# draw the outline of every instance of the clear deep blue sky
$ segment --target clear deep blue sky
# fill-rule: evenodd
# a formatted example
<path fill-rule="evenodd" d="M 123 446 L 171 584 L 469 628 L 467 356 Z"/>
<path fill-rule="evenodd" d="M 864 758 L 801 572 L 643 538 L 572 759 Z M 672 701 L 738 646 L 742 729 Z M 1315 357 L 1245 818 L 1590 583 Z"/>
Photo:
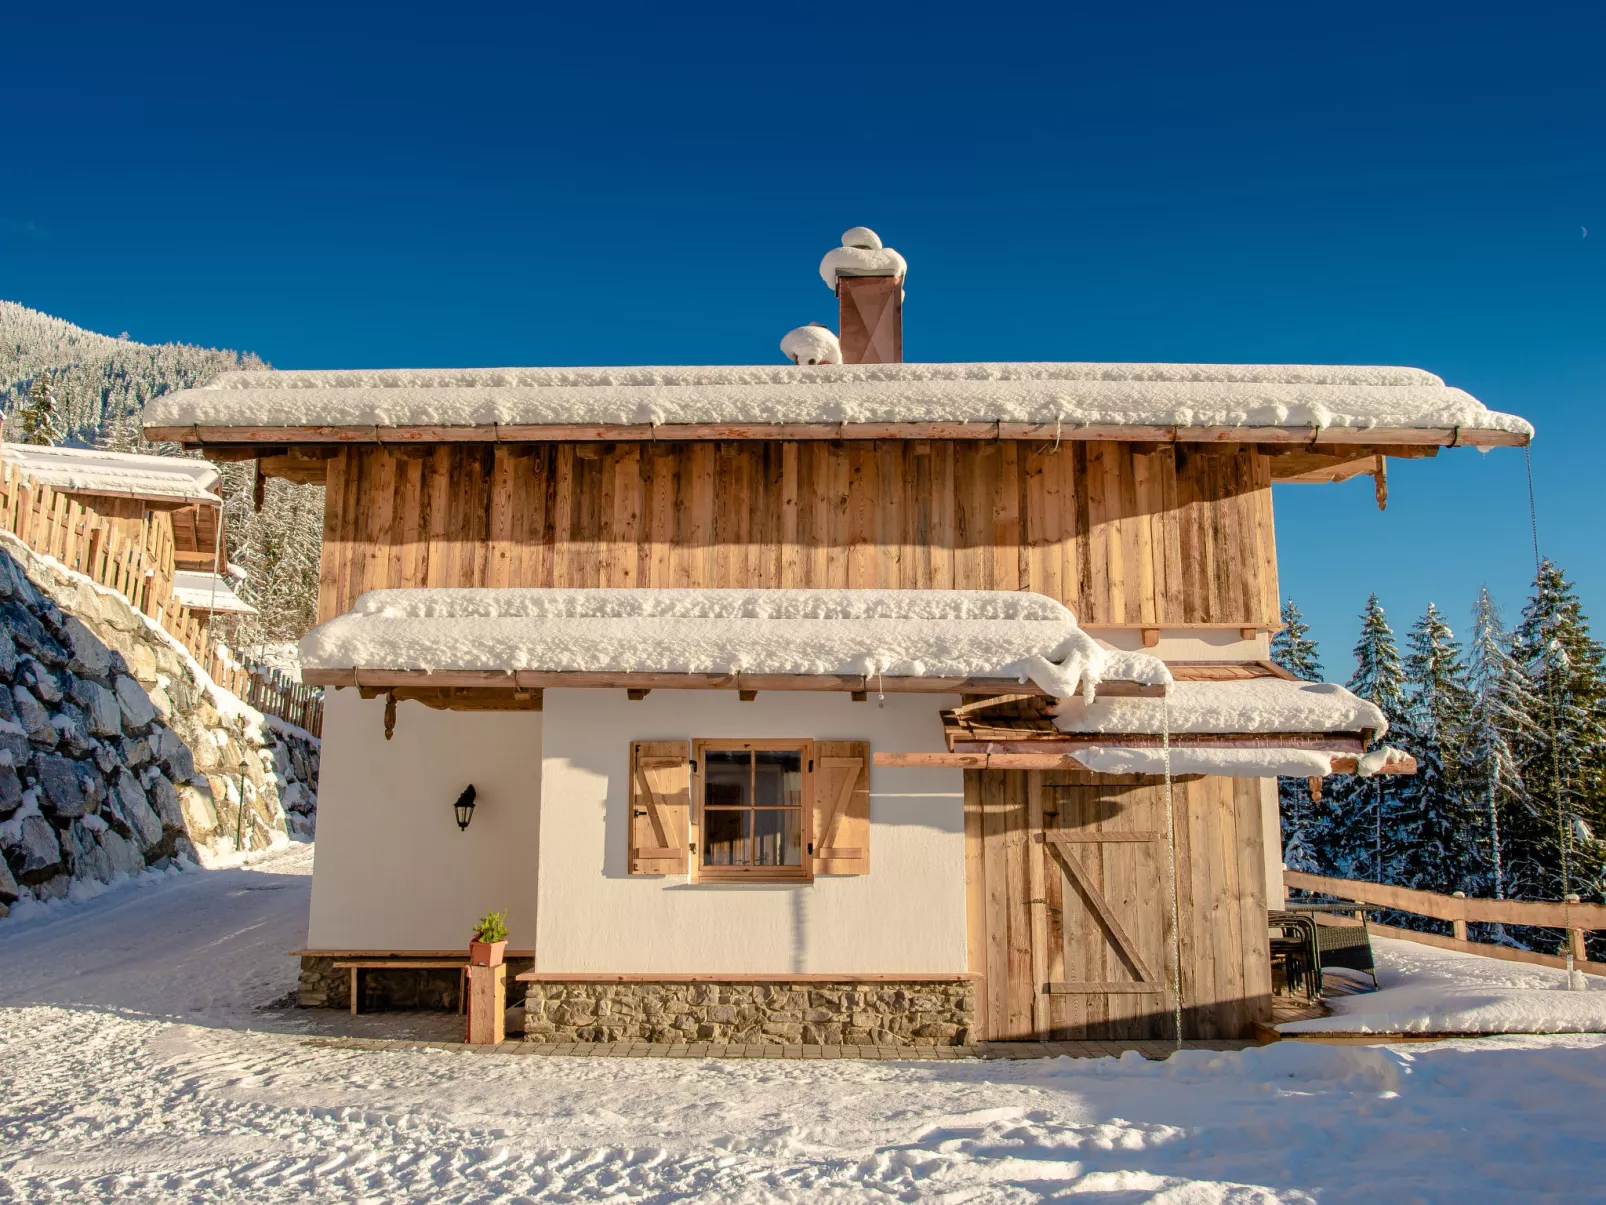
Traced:
<path fill-rule="evenodd" d="M 109 333 L 254 350 L 279 367 L 779 362 L 776 340 L 793 325 L 836 317 L 815 265 L 847 225 L 869 224 L 910 259 L 905 352 L 910 360 L 1141 360 L 1375 363 L 1419 365 L 1540 427 L 1533 451 L 1542 541 L 1606 621 L 1601 453 L 1606 342 L 1606 5 L 1117 6 L 769 6 L 172 6 L 18 5 L 8 12 L 0 138 L 11 170 L 0 198 L 0 295 Z M 1376 513 L 1369 482 L 1277 488 L 1282 583 L 1314 621 L 1331 672 L 1348 674 L 1355 613 L 1374 588 L 1400 631 L 1433 599 L 1461 626 L 1480 582 L 1514 615 L 1532 571 L 1521 451 L 1460 452 L 1393 467 L 1389 512 Z"/>

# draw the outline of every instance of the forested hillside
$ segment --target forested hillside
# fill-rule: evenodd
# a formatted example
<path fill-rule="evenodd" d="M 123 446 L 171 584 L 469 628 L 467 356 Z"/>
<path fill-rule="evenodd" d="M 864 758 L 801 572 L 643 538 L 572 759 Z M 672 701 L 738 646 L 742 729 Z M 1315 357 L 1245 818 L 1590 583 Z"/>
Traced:
<path fill-rule="evenodd" d="M 177 344 L 148 345 L 92 332 L 13 302 L 0 300 L 0 405 L 7 439 L 19 438 L 18 412 L 33 392 L 43 391 L 54 399 L 53 425 L 60 444 L 182 455 L 178 447 L 147 445 L 140 436 L 140 417 L 146 402 L 161 394 L 203 383 L 233 368 L 265 366 L 255 354 Z M 247 641 L 282 641 L 296 638 L 314 623 L 323 490 L 269 480 L 261 514 L 252 512 L 252 464 L 223 466 L 231 561 L 245 568 L 249 576 L 240 593 L 262 611 L 256 621 L 245 624 L 240 635 Z"/>

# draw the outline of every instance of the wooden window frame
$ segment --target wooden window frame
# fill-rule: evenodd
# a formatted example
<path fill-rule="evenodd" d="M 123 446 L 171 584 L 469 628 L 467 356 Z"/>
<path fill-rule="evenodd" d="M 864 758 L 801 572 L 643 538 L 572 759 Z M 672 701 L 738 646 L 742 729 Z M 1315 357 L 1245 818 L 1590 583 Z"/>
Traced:
<path fill-rule="evenodd" d="M 742 740 L 738 739 L 707 738 L 693 740 L 689 834 L 692 877 L 699 882 L 756 883 L 805 883 L 813 881 L 814 739 L 808 738 Z M 743 751 L 795 751 L 800 753 L 803 775 L 800 816 L 802 858 L 798 867 L 760 866 L 711 866 L 704 864 L 702 843 L 705 788 L 704 755 L 708 752 Z"/>

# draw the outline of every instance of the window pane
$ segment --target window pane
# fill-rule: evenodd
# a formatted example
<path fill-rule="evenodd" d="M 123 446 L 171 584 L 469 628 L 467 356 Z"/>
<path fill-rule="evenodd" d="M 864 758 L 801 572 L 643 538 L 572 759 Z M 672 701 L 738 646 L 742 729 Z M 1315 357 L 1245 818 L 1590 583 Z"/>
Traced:
<path fill-rule="evenodd" d="M 703 862 L 709 866 L 740 866 L 749 864 L 748 851 L 752 812 L 744 809 L 707 809 L 704 813 L 704 841 Z"/>
<path fill-rule="evenodd" d="M 750 803 L 751 753 L 745 750 L 735 751 L 709 751 L 704 754 L 705 766 L 704 802 L 706 806 L 742 806 Z"/>
<path fill-rule="evenodd" d="M 761 809 L 750 814 L 754 817 L 754 864 L 764 866 L 801 866 L 801 809 Z"/>
<path fill-rule="evenodd" d="M 802 755 L 796 751 L 757 751 L 755 755 L 755 804 L 759 806 L 777 806 L 800 807 L 802 796 Z"/>

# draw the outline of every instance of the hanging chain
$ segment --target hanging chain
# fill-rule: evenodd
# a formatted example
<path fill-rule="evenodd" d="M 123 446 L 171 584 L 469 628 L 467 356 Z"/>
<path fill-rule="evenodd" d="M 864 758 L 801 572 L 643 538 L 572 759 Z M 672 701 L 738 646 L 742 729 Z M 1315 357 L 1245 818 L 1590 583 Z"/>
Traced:
<path fill-rule="evenodd" d="M 1173 784 L 1170 743 L 1169 694 L 1162 697 L 1162 750 L 1164 781 L 1164 801 L 1169 872 L 1169 883 L 1172 941 L 1173 989 L 1173 1006 L 1176 1042 L 1176 1049 L 1181 1050 L 1183 1046 L 1183 1021 L 1179 900 L 1173 796 Z"/>
<path fill-rule="evenodd" d="M 1572 898 L 1570 878 L 1571 827 L 1568 822 L 1561 772 L 1555 682 L 1556 667 L 1550 656 L 1551 651 L 1547 646 L 1543 652 L 1546 659 L 1545 690 L 1548 715 L 1553 789 L 1555 793 L 1557 820 L 1559 826 L 1565 960 L 1569 988 L 1573 986 L 1575 971 L 1570 913 Z M 1542 562 L 1537 527 L 1537 517 L 1530 448 L 1525 444 L 1524 449 L 1527 489 L 1536 575 L 1535 582 L 1536 593 L 1541 587 Z M 1542 630 L 1541 639 L 1547 639 Z"/>

